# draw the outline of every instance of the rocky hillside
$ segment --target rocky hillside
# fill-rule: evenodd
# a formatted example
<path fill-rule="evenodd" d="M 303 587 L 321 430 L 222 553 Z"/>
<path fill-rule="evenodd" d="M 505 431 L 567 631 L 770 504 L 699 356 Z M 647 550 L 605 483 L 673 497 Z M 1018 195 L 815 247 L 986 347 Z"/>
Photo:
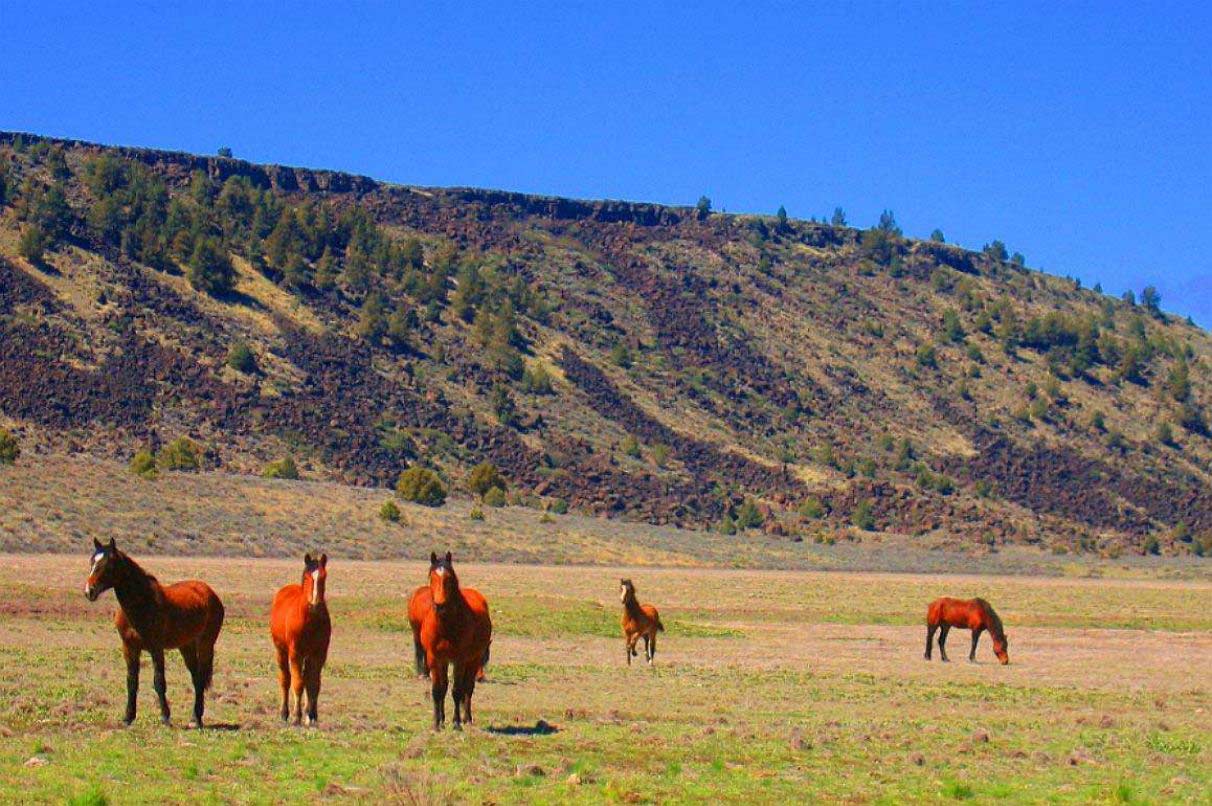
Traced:
<path fill-rule="evenodd" d="M 403 187 L 352 175 L 0 133 L 0 424 L 17 435 L 30 462 L 40 453 L 84 452 L 122 458 L 186 435 L 205 448 L 205 464 L 221 470 L 258 473 L 269 462 L 293 456 L 305 476 L 387 486 L 409 465 L 431 466 L 458 490 L 476 463 L 493 462 L 521 503 L 563 502 L 583 512 L 731 531 L 759 527 L 791 539 L 831 536 L 859 527 L 989 545 L 1027 542 L 1071 550 L 1194 552 L 1212 545 L 1211 443 L 1204 408 L 1212 399 L 1210 335 L 1159 310 L 1152 297 L 1123 301 L 1026 268 L 995 246 L 980 253 L 903 237 L 892 223 L 872 229 L 645 204 L 577 201 L 480 190 Z"/>

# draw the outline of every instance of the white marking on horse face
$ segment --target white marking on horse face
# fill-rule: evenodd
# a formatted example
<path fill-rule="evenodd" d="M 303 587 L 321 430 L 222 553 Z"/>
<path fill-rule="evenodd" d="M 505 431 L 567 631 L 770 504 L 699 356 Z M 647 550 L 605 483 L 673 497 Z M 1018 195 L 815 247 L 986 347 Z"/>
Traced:
<path fill-rule="evenodd" d="M 439 576 L 443 578 L 446 572 L 446 568 L 442 566 L 435 567 L 435 573 Z"/>

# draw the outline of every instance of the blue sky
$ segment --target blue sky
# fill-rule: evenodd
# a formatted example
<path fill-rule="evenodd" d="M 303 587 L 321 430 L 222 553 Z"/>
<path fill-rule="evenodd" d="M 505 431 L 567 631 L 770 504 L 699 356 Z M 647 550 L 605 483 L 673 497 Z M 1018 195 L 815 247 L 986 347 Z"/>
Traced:
<path fill-rule="evenodd" d="M 6 0 L 0 4 L 0 127 L 91 140 L 211 153 L 223 144 L 250 160 L 344 169 L 407 184 L 484 186 L 560 195 L 692 203 L 703 193 L 728 211 L 772 212 L 782 203 L 794 217 L 822 216 L 840 204 L 855 224 L 868 225 L 890 207 L 908 234 L 924 237 L 939 226 L 951 241 L 977 248 L 996 237 L 1027 256 L 1029 265 L 1119 292 L 1153 282 L 1162 290 L 1164 307 L 1212 324 L 1212 9 L 1197 3 L 898 4 L 639 4 L 409 5 L 390 3 L 275 4 L 247 10 L 208 4 L 45 4 Z"/>

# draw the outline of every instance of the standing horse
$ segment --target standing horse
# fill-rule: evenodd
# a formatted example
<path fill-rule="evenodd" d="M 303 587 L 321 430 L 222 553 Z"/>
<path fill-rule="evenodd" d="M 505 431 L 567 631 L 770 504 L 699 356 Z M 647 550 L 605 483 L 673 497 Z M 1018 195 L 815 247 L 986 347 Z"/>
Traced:
<path fill-rule="evenodd" d="M 159 701 L 162 723 L 170 724 L 170 710 L 166 695 L 164 650 L 179 649 L 192 678 L 195 694 L 193 723 L 201 729 L 203 723 L 204 691 L 211 686 L 214 663 L 214 646 L 223 624 L 224 608 L 216 593 L 204 582 L 193 580 L 163 586 L 129 557 L 117 549 L 113 538 L 105 546 L 95 539 L 90 573 L 84 588 L 85 597 L 94 602 L 106 590 L 113 588 L 120 607 L 115 616 L 115 625 L 123 643 L 123 651 L 127 669 L 127 702 L 124 720 L 128 726 L 135 720 L 141 652 L 146 651 L 151 655 L 154 671 L 154 687 Z"/>
<path fill-rule="evenodd" d="M 645 655 L 647 663 L 651 664 L 655 656 L 657 632 L 665 631 L 657 610 L 652 604 L 639 604 L 635 587 L 630 579 L 620 579 L 620 596 L 623 606 L 622 626 L 625 638 L 627 664 L 630 665 L 632 657 L 637 655 L 635 646 L 639 638 L 643 637 L 645 645 Z"/>
<path fill-rule="evenodd" d="M 982 631 L 988 630 L 992 638 L 994 653 L 1002 665 L 1008 664 L 1008 641 L 1001 620 L 988 602 L 980 598 L 965 600 L 943 597 L 931 603 L 928 609 L 925 659 L 930 660 L 934 633 L 939 629 L 938 646 L 942 661 L 947 662 L 948 658 L 945 651 L 945 642 L 950 628 L 971 629 L 972 639 L 969 661 L 974 662 L 978 642 Z"/>
<path fill-rule="evenodd" d="M 294 722 L 297 726 L 302 720 L 304 688 L 308 699 L 307 718 L 310 725 L 318 722 L 317 711 L 322 669 L 325 663 L 331 635 L 331 624 L 325 598 L 327 555 L 322 553 L 317 561 L 309 553 L 304 556 L 305 566 L 301 583 L 284 586 L 275 595 L 270 615 L 270 629 L 279 669 L 278 678 L 281 691 L 281 719 L 287 721 L 290 715 L 290 691 L 295 695 Z"/>
<path fill-rule="evenodd" d="M 426 616 L 433 607 L 433 596 L 429 585 L 417 587 L 410 598 L 408 608 L 408 616 L 413 635 L 414 645 L 414 663 L 417 676 L 423 678 L 429 678 L 429 673 L 426 658 L 426 653 L 420 637 L 422 625 Z M 477 675 L 477 682 L 485 682 L 485 668 L 489 661 L 490 647 L 485 649 L 484 657 Z M 478 592 L 473 590 L 464 591 L 474 596 L 479 596 Z"/>
<path fill-rule="evenodd" d="M 429 588 L 432 606 L 424 613 L 419 632 L 419 642 L 425 653 L 425 665 L 431 678 L 434 709 L 434 730 L 441 730 L 445 722 L 445 698 L 448 686 L 448 666 L 453 663 L 454 669 L 453 701 L 455 706 L 453 728 L 460 731 L 463 722 L 472 722 L 471 701 L 479 671 L 486 660 L 491 640 L 491 621 L 486 600 L 475 589 L 461 588 L 453 567 L 451 552 L 442 559 L 432 552 L 429 573 Z"/>

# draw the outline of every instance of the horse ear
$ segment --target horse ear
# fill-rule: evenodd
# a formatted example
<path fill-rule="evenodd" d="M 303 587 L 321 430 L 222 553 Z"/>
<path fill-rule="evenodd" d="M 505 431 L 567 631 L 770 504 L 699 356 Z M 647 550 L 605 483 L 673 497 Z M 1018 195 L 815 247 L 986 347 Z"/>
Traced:
<path fill-rule="evenodd" d="M 327 557 L 326 553 L 322 553 L 319 560 L 319 565 L 322 567 L 326 567 L 327 561 Z"/>
<path fill-rule="evenodd" d="M 438 563 L 438 559 L 436 553 L 431 551 L 431 566 L 436 566 Z"/>
<path fill-rule="evenodd" d="M 309 552 L 304 555 L 304 561 L 306 566 L 311 566 L 314 562 Z"/>
<path fill-rule="evenodd" d="M 116 543 L 115 539 L 111 536 L 108 546 L 110 550 L 116 550 Z"/>
<path fill-rule="evenodd" d="M 103 546 L 102 545 L 94 536 L 93 541 L 95 550 L 101 550 Z"/>
<path fill-rule="evenodd" d="M 450 551 L 446 551 L 445 560 L 448 566 L 452 564 L 452 554 Z"/>

